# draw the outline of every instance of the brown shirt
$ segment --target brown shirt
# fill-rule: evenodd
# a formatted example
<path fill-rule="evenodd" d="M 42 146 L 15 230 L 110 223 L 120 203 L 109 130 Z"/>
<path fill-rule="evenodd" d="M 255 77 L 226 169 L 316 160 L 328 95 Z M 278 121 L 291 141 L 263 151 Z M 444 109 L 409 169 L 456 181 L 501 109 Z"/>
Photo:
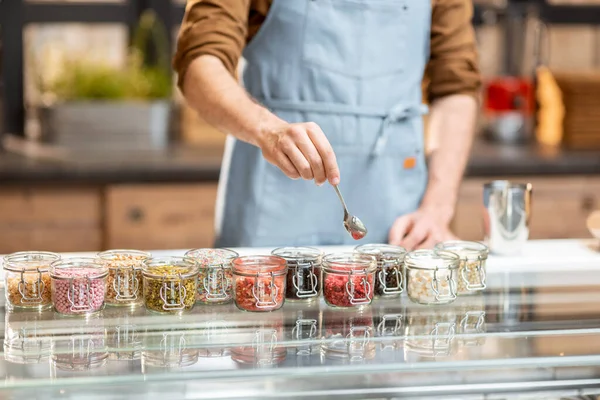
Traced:
<path fill-rule="evenodd" d="M 244 47 L 258 31 L 265 19 L 273 0 L 188 0 L 184 18 L 179 35 L 176 54 L 174 60 L 174 66 L 179 75 L 180 86 L 186 71 L 193 59 L 201 55 L 208 54 L 218 57 L 232 74 L 235 74 L 236 68 Z M 440 97 L 452 94 L 466 94 L 477 96 L 481 83 L 475 39 L 471 20 L 473 11 L 471 0 L 432 0 L 432 12 L 430 58 L 425 73 L 427 85 L 427 100 L 430 102 Z"/>

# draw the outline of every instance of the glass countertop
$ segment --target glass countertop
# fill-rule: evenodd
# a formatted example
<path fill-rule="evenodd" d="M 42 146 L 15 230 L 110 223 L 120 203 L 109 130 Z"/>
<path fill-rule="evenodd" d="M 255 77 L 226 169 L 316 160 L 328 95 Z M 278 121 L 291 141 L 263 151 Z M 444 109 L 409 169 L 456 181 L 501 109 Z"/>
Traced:
<path fill-rule="evenodd" d="M 100 315 L 86 319 L 60 316 L 52 311 L 39 312 L 7 312 L 2 304 L 4 342 L 3 355 L 0 359 L 1 399 L 139 399 L 265 399 L 269 398 L 294 399 L 325 398 L 334 399 L 450 398 L 499 399 L 538 395 L 543 399 L 600 394 L 600 271 L 569 272 L 566 265 L 564 271 L 510 272 L 489 272 L 486 294 L 461 297 L 448 306 L 422 306 L 411 303 L 405 295 L 395 300 L 375 300 L 371 306 L 360 311 L 331 309 L 322 301 L 309 304 L 286 302 L 282 309 L 269 313 L 249 313 L 240 311 L 232 304 L 213 306 L 197 305 L 190 313 L 180 316 L 167 316 L 150 313 L 144 309 L 105 308 Z"/>

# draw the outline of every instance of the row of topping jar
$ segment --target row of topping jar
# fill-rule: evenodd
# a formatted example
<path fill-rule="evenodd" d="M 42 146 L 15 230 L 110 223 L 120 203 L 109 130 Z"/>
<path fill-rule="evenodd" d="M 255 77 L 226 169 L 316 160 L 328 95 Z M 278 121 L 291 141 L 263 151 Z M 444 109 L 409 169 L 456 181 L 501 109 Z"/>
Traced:
<path fill-rule="evenodd" d="M 273 250 L 272 255 L 285 259 L 288 266 L 286 288 L 286 300 L 291 301 L 302 301 L 307 302 L 312 301 L 318 298 L 320 294 L 322 277 L 322 272 L 321 268 L 323 253 L 318 249 L 307 247 L 286 247 Z"/>
<path fill-rule="evenodd" d="M 146 308 L 151 311 L 161 313 L 171 313 L 178 314 L 192 309 L 195 303 L 198 283 L 198 279 L 199 267 L 194 259 L 187 257 L 154 257 L 145 262 L 143 270 L 143 295 Z"/>
<path fill-rule="evenodd" d="M 374 289 L 375 272 L 377 268 L 377 263 L 375 257 L 368 255 L 353 253 L 329 254 L 323 258 L 323 293 L 325 301 L 329 306 L 345 308 L 352 307 L 359 307 L 369 305 L 372 301 L 374 293 Z"/>
<path fill-rule="evenodd" d="M 104 262 L 108 269 L 107 288 L 105 303 L 109 305 L 126 306 L 136 306 L 141 304 L 143 300 L 142 295 L 142 268 L 144 264 L 151 256 L 149 253 L 136 250 L 109 250 L 98 254 L 97 257 Z"/>
<path fill-rule="evenodd" d="M 273 311 L 283 307 L 286 285 L 287 264 L 285 259 L 275 256 L 245 256 L 236 258 L 233 263 L 234 295 L 234 300 L 236 305 L 240 310 L 247 311 Z"/>
<path fill-rule="evenodd" d="M 462 241 L 449 241 L 440 243 L 434 248 L 438 250 L 450 251 L 456 254 L 460 257 L 460 261 L 457 279 L 457 295 L 467 295 L 476 293 L 486 288 L 486 264 L 489 252 L 488 247 L 478 242 Z"/>
<path fill-rule="evenodd" d="M 408 297 L 414 302 L 422 304 L 445 304 L 450 303 L 455 300 L 457 295 L 456 280 L 457 271 L 459 266 L 459 257 L 454 253 L 448 251 L 426 250 L 417 250 L 407 254 L 405 261 Z"/>
<path fill-rule="evenodd" d="M 33 251 L 27 252 L 19 252 L 8 255 L 4 257 L 5 285 L 5 293 L 7 306 L 9 310 L 18 309 L 29 309 L 40 310 L 51 308 L 52 304 L 51 291 L 51 282 L 49 270 L 51 264 L 60 259 L 59 255 L 51 252 Z"/>
<path fill-rule="evenodd" d="M 404 261 L 407 251 L 402 247 L 383 244 L 367 244 L 355 247 L 355 251 L 360 254 L 370 255 L 375 257 L 377 261 L 377 270 L 375 278 L 375 296 L 383 298 L 395 298 L 400 296 L 404 289 Z"/>
<path fill-rule="evenodd" d="M 205 304 L 218 304 L 227 303 L 231 301 L 233 297 L 233 281 L 232 266 L 233 260 L 239 256 L 237 252 L 227 249 L 216 249 L 205 248 L 201 249 L 194 249 L 187 252 L 184 256 L 194 259 L 197 263 L 199 268 L 198 283 L 198 288 L 196 300 Z"/>

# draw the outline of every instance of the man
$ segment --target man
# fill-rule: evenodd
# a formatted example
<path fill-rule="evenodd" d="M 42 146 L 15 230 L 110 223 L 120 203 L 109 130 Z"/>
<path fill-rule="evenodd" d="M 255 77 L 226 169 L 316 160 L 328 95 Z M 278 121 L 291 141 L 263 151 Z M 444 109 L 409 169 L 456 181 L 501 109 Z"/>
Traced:
<path fill-rule="evenodd" d="M 350 211 L 361 219 L 370 231 L 364 241 L 402 245 L 410 249 L 429 246 L 453 237 L 449 227 L 472 140 L 480 82 L 472 23 L 471 0 L 324 0 L 189 0 L 180 34 L 175 62 L 180 86 L 188 102 L 204 119 L 229 135 L 220 185 L 222 202 L 218 202 L 218 246 L 339 245 L 354 242 L 342 226 L 342 208 L 332 188 L 320 185 L 326 182 L 340 186 Z M 430 153 L 426 165 L 422 116 L 427 110 L 421 98 L 424 71 L 428 79 Z M 236 67 L 242 55 L 246 61 L 242 87 L 235 78 Z"/>

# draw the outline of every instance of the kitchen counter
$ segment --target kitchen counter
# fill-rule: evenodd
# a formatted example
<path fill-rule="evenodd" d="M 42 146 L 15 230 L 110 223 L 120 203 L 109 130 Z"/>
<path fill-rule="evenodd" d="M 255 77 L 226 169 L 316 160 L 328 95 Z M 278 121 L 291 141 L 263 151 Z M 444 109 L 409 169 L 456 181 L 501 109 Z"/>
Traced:
<path fill-rule="evenodd" d="M 321 302 L 310 305 L 286 303 L 280 311 L 262 314 L 240 312 L 234 305 L 197 306 L 188 314 L 179 317 L 152 314 L 142 309 L 106 308 L 98 319 L 60 318 L 51 311 L 40 313 L 7 312 L 3 307 L 4 354 L 0 359 L 1 395 L 3 399 L 43 398 L 48 399 L 109 398 L 146 399 L 176 398 L 197 399 L 358 399 L 406 397 L 490 399 L 553 398 L 600 394 L 600 253 L 594 241 L 529 241 L 522 256 L 489 258 L 486 295 L 460 297 L 449 306 L 420 306 L 409 302 L 405 295 L 399 300 L 377 300 L 362 311 L 332 309 Z M 238 249 L 241 254 L 265 253 L 270 249 Z M 183 250 L 152 252 L 156 255 L 181 254 Z M 343 251 L 349 248 L 324 248 L 328 251 Z"/>
<path fill-rule="evenodd" d="M 191 182 L 216 181 L 219 175 L 221 155 L 219 150 L 177 146 L 163 151 L 88 151 L 70 152 L 48 159 L 33 159 L 10 153 L 0 151 L 0 184 L 19 183 L 77 183 L 94 184 L 160 182 Z M 474 145 L 466 173 L 468 177 L 543 175 L 583 175 L 600 174 L 600 151 L 580 152 L 546 149 L 535 147 L 522 147 L 495 145 L 478 140 Z"/>

